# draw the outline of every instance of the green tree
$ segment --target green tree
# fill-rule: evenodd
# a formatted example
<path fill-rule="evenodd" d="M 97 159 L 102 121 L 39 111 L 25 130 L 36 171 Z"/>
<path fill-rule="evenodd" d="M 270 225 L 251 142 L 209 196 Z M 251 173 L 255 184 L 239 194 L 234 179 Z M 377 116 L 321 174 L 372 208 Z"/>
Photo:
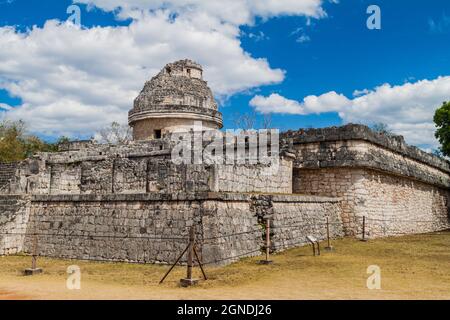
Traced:
<path fill-rule="evenodd" d="M 24 144 L 22 140 L 25 126 L 23 121 L 19 121 L 15 122 L 4 120 L 0 125 L 0 162 L 12 162 L 24 159 L 25 152 L 25 148 Z"/>
<path fill-rule="evenodd" d="M 440 150 L 444 156 L 450 156 L 450 102 L 444 102 L 440 108 L 436 110 L 434 117 L 434 121 L 436 125 L 437 129 L 435 135 L 439 142 L 440 142 L 441 146 Z"/>
<path fill-rule="evenodd" d="M 57 151 L 57 144 L 49 143 L 43 141 L 37 137 L 32 135 L 26 135 L 26 127 L 24 122 L 20 120 L 16 121 L 3 120 L 0 124 L 0 162 L 12 162 L 24 160 L 25 158 L 29 157 L 38 152 L 53 152 Z"/>

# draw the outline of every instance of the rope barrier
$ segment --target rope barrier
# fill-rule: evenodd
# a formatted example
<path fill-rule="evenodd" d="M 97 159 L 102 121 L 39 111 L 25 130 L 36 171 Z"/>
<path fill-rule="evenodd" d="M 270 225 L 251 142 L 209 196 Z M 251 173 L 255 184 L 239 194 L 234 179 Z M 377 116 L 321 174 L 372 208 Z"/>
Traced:
<path fill-rule="evenodd" d="M 186 239 L 182 237 L 170 237 L 148 236 L 122 236 L 100 235 L 96 235 L 74 234 L 58 234 L 48 233 L 18 232 L 0 232 L 0 235 L 28 236 L 52 236 L 56 237 L 79 238 L 90 238 L 90 239 L 94 238 L 119 239 L 121 240 L 130 239 L 157 240 L 185 241 Z"/>
<path fill-rule="evenodd" d="M 258 232 L 262 232 L 264 230 L 262 229 L 256 229 L 254 230 L 246 231 L 232 234 L 228 234 L 220 236 L 211 237 L 207 238 L 203 238 L 203 241 L 214 240 L 231 237 L 241 235 L 250 234 Z"/>
<path fill-rule="evenodd" d="M 173 265 L 171 269 L 180 262 L 184 253 L 188 252 L 188 267 L 187 278 L 182 280 L 189 283 L 195 281 L 192 277 L 192 268 L 195 264 L 195 257 L 206 281 L 206 275 L 203 269 L 203 265 L 214 265 L 225 261 L 234 260 L 244 257 L 248 257 L 266 250 L 266 261 L 270 250 L 286 250 L 301 245 L 307 244 L 306 233 L 296 237 L 294 232 L 304 232 L 309 229 L 320 242 L 328 239 L 328 245 L 331 239 L 341 238 L 339 235 L 330 235 L 329 226 L 338 226 L 345 227 L 346 223 L 315 221 L 309 221 L 291 224 L 282 224 L 270 226 L 277 231 L 273 233 L 261 226 L 257 228 L 244 231 L 202 238 L 195 240 L 194 227 L 190 227 L 189 245 Z M 152 235 L 101 235 L 81 233 L 63 234 L 44 232 L 0 232 L 0 236 L 17 236 L 34 237 L 35 241 L 40 237 L 71 238 L 84 238 L 88 241 L 94 241 L 100 239 L 113 239 L 123 241 L 129 240 L 172 241 L 186 243 L 188 237 Z M 202 247 L 209 244 L 219 244 L 218 240 L 228 240 L 233 237 L 237 237 L 260 232 L 259 240 L 257 236 L 238 240 L 241 244 L 246 243 L 258 247 L 257 249 L 219 259 L 211 260 L 203 263 L 200 259 L 196 249 L 196 244 Z M 364 222 L 356 224 L 356 235 L 360 235 L 362 229 L 363 241 L 368 236 L 399 236 L 418 235 L 411 232 L 402 232 L 383 225 L 379 222 L 402 223 L 436 223 L 436 221 L 416 220 L 397 220 L 369 218 L 356 216 L 349 222 Z M 128 262 L 135 263 L 150 263 L 162 260 L 152 251 L 144 250 L 142 259 Z M 88 254 L 88 258 L 84 257 L 77 257 L 76 260 L 84 260 L 104 262 L 115 262 L 124 260 L 118 258 L 108 259 L 92 257 Z M 446 233 L 434 233 L 430 232 L 423 232 L 419 235 L 432 236 L 450 236 L 450 232 Z M 292 240 L 283 238 L 283 230 L 289 230 Z M 42 254 L 33 251 L 32 257 L 34 262 Z M 325 239 L 324 234 L 317 234 L 318 230 L 323 229 L 327 227 Z M 62 259 L 74 259 L 74 257 L 61 255 Z M 96 244 L 91 242 L 90 248 L 96 248 Z M 4 237 L 0 241 L 8 241 Z M 262 235 L 265 230 L 265 239 Z"/>
<path fill-rule="evenodd" d="M 308 226 L 319 227 L 317 226 L 323 227 L 327 226 L 327 224 L 328 223 L 313 223 L 315 224 L 308 223 L 304 223 L 306 224 L 292 225 L 276 225 L 272 226 L 272 230 L 273 229 L 292 228 Z M 343 223 L 329 223 L 328 225 L 332 226 L 338 225 L 343 226 Z"/>
<path fill-rule="evenodd" d="M 370 221 L 387 222 L 408 222 L 427 223 L 435 223 L 438 221 L 428 220 L 400 220 L 382 219 L 378 219 L 365 217 L 366 221 Z M 362 220 L 363 218 L 364 217 L 356 216 L 354 218 Z"/>
<path fill-rule="evenodd" d="M 241 254 L 217 260 L 211 261 L 202 264 L 206 265 L 217 264 L 217 263 L 229 260 L 240 258 L 246 256 L 248 256 L 254 253 L 259 252 L 261 253 L 261 249 L 258 249 L 251 251 Z"/>

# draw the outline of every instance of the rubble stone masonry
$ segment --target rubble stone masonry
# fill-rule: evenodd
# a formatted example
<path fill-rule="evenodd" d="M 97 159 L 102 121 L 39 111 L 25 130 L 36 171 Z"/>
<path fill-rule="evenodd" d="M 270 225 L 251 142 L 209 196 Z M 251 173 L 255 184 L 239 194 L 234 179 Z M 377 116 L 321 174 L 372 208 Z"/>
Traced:
<path fill-rule="evenodd" d="M 32 252 L 33 234 L 38 233 L 38 255 L 54 257 L 147 263 L 173 263 L 186 246 L 190 227 L 195 226 L 199 249 L 203 261 L 208 264 L 226 264 L 237 260 L 242 257 L 259 255 L 263 246 L 264 229 L 261 225 L 262 218 L 270 214 L 274 222 L 274 240 L 274 249 L 280 250 L 306 243 L 306 234 L 313 234 L 323 240 L 326 235 L 326 227 L 316 222 L 325 222 L 327 216 L 334 222 L 340 222 L 339 199 L 316 197 L 303 197 L 291 195 L 269 196 L 242 194 L 203 193 L 191 194 L 165 195 L 152 193 L 147 194 L 99 195 L 35 195 L 32 199 L 24 252 Z M 332 236 L 343 236 L 341 222 L 332 225 Z M 293 223 L 302 224 L 302 229 L 293 229 L 285 228 L 285 223 Z"/>
<path fill-rule="evenodd" d="M 326 238 L 326 222 L 328 218 L 331 237 L 362 236 L 362 217 L 366 218 L 365 237 L 392 236 L 449 229 L 449 203 L 450 167 L 448 162 L 406 145 L 401 138 L 380 135 L 363 126 L 351 125 L 343 127 L 287 132 L 282 135 L 279 166 L 276 171 L 262 164 L 196 165 L 177 165 L 171 161 L 172 143 L 168 137 L 116 146 L 87 143 L 55 153 L 42 153 L 17 164 L 5 166 L 0 199 L 0 254 L 31 252 L 36 233 L 40 255 L 55 257 L 147 263 L 172 263 L 186 246 L 189 227 L 195 226 L 200 254 L 205 263 L 226 264 L 247 256 L 259 255 L 264 246 L 264 225 L 267 217 L 271 219 L 272 252 L 305 244 L 307 234 L 322 240 Z"/>
<path fill-rule="evenodd" d="M 450 228 L 449 207 L 449 167 L 447 162 L 405 144 L 403 140 L 397 137 L 386 137 L 382 135 L 376 135 L 366 127 L 352 125 L 339 128 L 316 129 L 296 136 L 293 145 L 297 156 L 294 165 L 294 174 L 293 189 L 295 193 L 338 197 L 342 197 L 342 217 L 347 235 L 362 235 L 362 217 L 366 216 L 366 236 L 373 237 L 432 232 Z"/>
<path fill-rule="evenodd" d="M 406 144 L 403 137 L 374 132 L 366 126 L 350 124 L 342 127 L 289 131 L 269 136 L 257 150 L 261 156 L 270 144 L 270 156 L 277 157 L 275 163 L 256 162 L 256 153 L 251 152 L 251 140 L 246 131 L 229 140 L 225 138 L 226 150 L 219 150 L 206 139 L 199 144 L 192 142 L 182 156 L 201 154 L 204 158 L 194 164 L 179 164 L 172 160 L 172 152 L 177 152 L 180 141 L 173 133 L 182 131 L 186 133 L 199 127 L 197 122 L 202 121 L 203 138 L 213 138 L 216 130 L 222 128 L 223 120 L 212 92 L 203 78 L 202 66 L 190 60 L 181 60 L 167 65 L 144 86 L 129 113 L 128 122 L 134 128 L 133 141 L 119 145 L 97 144 L 93 141 L 67 142 L 59 146 L 59 152 L 38 154 L 19 163 L 0 164 L 0 254 L 30 253 L 37 247 L 37 254 L 51 257 L 146 263 L 173 263 L 186 247 L 189 229 L 194 226 L 199 250 L 203 263 L 226 264 L 244 257 L 259 255 L 265 246 L 265 228 L 268 218 L 271 222 L 271 251 L 279 251 L 305 244 L 308 235 L 324 241 L 327 233 L 327 220 L 331 237 L 362 236 L 364 219 L 364 237 L 392 236 L 438 231 L 450 228 L 449 203 L 450 191 L 450 162 Z M 226 151 L 227 165 L 207 160 L 224 157 L 222 151 Z M 235 158 L 228 155 L 229 150 L 245 151 Z M 210 153 L 199 153 L 208 145 Z"/>

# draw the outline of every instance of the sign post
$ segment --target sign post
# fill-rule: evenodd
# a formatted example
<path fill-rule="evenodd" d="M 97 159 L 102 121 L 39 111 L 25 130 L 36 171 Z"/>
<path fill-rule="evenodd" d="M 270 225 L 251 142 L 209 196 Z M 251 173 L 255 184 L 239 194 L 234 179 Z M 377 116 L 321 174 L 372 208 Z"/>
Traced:
<path fill-rule="evenodd" d="M 329 219 L 329 217 L 327 217 L 326 220 L 327 236 L 327 247 L 325 247 L 325 250 L 328 251 L 333 251 L 334 249 L 332 245 L 331 246 L 330 236 Z"/>
<path fill-rule="evenodd" d="M 309 236 L 308 234 L 307 239 L 312 245 L 313 251 L 313 255 L 316 256 L 316 244 L 317 246 L 317 255 L 321 256 L 320 255 L 320 246 L 319 241 L 313 236 Z"/>

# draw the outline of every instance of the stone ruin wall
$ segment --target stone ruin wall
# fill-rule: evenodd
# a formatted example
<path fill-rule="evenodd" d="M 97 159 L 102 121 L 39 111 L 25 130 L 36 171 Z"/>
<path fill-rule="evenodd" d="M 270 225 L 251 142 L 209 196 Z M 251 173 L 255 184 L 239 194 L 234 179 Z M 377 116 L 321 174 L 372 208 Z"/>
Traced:
<path fill-rule="evenodd" d="M 16 172 L 18 163 L 12 162 L 14 163 L 0 163 L 0 190 L 8 189 L 7 188 L 8 186 L 10 181 L 14 176 Z"/>
<path fill-rule="evenodd" d="M 306 243 L 306 234 L 325 240 L 327 216 L 330 222 L 332 238 L 347 235 L 361 237 L 361 217 L 367 216 L 366 236 L 373 237 L 437 231 L 449 228 L 448 204 L 450 180 L 448 163 L 405 145 L 401 140 L 372 136 L 362 126 L 347 126 L 341 128 L 321 129 L 284 135 L 281 147 L 290 151 L 281 157 L 280 170 L 264 176 L 268 167 L 257 165 L 174 165 L 170 160 L 170 143 L 165 139 L 120 146 L 93 145 L 83 149 L 42 155 L 19 164 L 0 201 L 1 212 L 0 230 L 15 230 L 30 235 L 36 230 L 43 234 L 39 240 L 41 254 L 55 257 L 140 262 L 173 262 L 179 252 L 185 245 L 189 226 L 195 225 L 204 261 L 226 264 L 244 256 L 257 255 L 264 246 L 263 217 L 272 216 L 272 251 L 279 251 Z M 11 235 L 0 240 L 0 255 L 31 250 L 32 238 Z M 183 238 L 179 239 L 149 239 L 149 237 Z"/>
<path fill-rule="evenodd" d="M 51 257 L 147 263 L 172 263 L 187 245 L 189 227 L 195 225 L 201 259 L 208 264 L 227 264 L 243 257 L 259 255 L 264 244 L 264 230 L 260 223 L 263 216 L 270 213 L 274 221 L 274 234 L 273 251 L 278 251 L 306 243 L 306 232 L 313 232 L 320 240 L 326 237 L 326 229 L 322 224 L 315 228 L 312 225 L 318 221 L 326 221 L 327 216 L 333 221 L 340 221 L 338 200 L 318 197 L 280 196 L 265 197 L 242 194 L 200 193 L 168 196 L 159 194 L 119 195 L 35 195 L 31 202 L 30 217 L 24 252 L 31 252 L 34 240 L 33 233 L 38 233 L 38 254 Z M 342 223 L 332 224 L 331 232 L 333 236 L 343 236 Z M 286 221 L 290 223 L 306 224 L 300 233 L 297 229 L 283 227 Z"/>
<path fill-rule="evenodd" d="M 423 233 L 450 229 L 449 201 L 450 195 L 449 189 L 450 181 L 448 163 L 440 159 L 405 145 L 400 140 L 395 150 L 393 141 L 385 137 L 380 138 L 368 135 L 373 133 L 366 131 L 354 132 L 361 129 L 362 125 L 335 129 L 323 129 L 322 134 L 318 134 L 315 142 L 308 134 L 292 145 L 296 152 L 297 158 L 294 164 L 294 176 L 293 187 L 294 193 L 299 193 L 325 196 L 342 197 L 342 218 L 345 226 L 346 234 L 360 237 L 362 233 L 362 216 L 366 217 L 366 236 L 371 237 L 391 236 L 414 233 Z"/>
<path fill-rule="evenodd" d="M 5 186 L 3 193 L 8 194 L 126 194 L 155 192 L 160 193 L 195 192 L 245 192 L 268 193 L 292 193 L 292 159 L 283 157 L 279 162 L 279 166 L 273 170 L 269 167 L 260 164 L 234 165 L 177 165 L 172 162 L 169 142 L 162 140 L 157 142 L 144 142 L 134 145 L 118 147 L 107 147 L 99 145 L 83 150 L 62 152 L 51 154 L 43 154 L 19 164 L 15 175 L 13 174 L 9 186 Z"/>
<path fill-rule="evenodd" d="M 341 215 L 341 199 L 339 198 L 294 195 L 290 196 L 284 195 L 260 195 L 253 198 L 252 205 L 250 209 L 255 212 L 260 222 L 264 222 L 264 217 L 271 217 L 271 250 L 277 252 L 283 251 L 287 249 L 308 244 L 306 236 L 313 236 L 320 241 L 327 240 L 327 222 L 329 227 L 330 238 L 334 239 L 344 237 L 344 230 Z"/>
<path fill-rule="evenodd" d="M 362 233 L 362 217 L 366 215 L 366 237 L 379 237 L 399 235 L 411 233 L 424 233 L 450 229 L 448 210 L 449 198 L 450 194 L 447 190 L 417 181 L 396 176 L 373 170 L 359 168 L 326 168 L 317 170 L 305 169 L 299 170 L 294 183 L 294 190 L 299 193 L 324 196 L 337 196 L 342 197 L 342 217 L 347 235 L 360 237 Z"/>
<path fill-rule="evenodd" d="M 10 195 L 0 195 L 0 255 L 16 254 L 22 252 L 24 248 L 24 244 L 25 234 L 27 230 L 30 212 L 30 200 L 28 196 Z"/>
<path fill-rule="evenodd" d="M 292 159 L 281 158 L 278 167 L 267 167 L 259 165 L 223 165 L 215 166 L 214 174 L 214 180 L 212 190 L 218 192 L 233 192 L 256 193 L 292 194 L 292 174 L 293 172 Z"/>
<path fill-rule="evenodd" d="M 20 205 L 11 207 L 9 224 L 1 226 L 8 232 L 17 231 L 20 235 L 9 234 L 1 238 L 0 254 L 31 252 L 35 233 L 40 234 L 37 238 L 39 255 L 68 258 L 139 262 L 173 262 L 185 247 L 189 227 L 195 224 L 201 244 L 201 250 L 204 260 L 225 264 L 246 256 L 258 255 L 263 244 L 263 230 L 260 225 L 261 216 L 257 214 L 258 202 L 253 199 L 259 193 L 292 193 L 292 158 L 281 158 L 279 171 L 270 171 L 268 167 L 260 165 L 176 165 L 170 161 L 170 147 L 163 141 L 118 147 L 102 146 L 90 146 L 82 149 L 49 154 L 41 154 L 18 165 L 18 169 L 8 188 L 9 195 L 2 195 L 6 199 L 13 197 L 11 193 L 22 193 L 28 199 Z M 305 208 L 312 204 L 294 196 L 290 201 L 269 201 L 277 210 L 274 217 L 290 215 L 294 219 Z M 339 215 L 334 205 L 322 204 L 314 210 L 314 216 Z M 297 203 L 295 209 L 283 208 L 283 202 Z M 288 247 L 289 232 L 284 232 L 284 248 Z M 317 197 L 317 202 L 322 203 L 321 198 Z M 247 234 L 250 229 L 255 232 Z"/>

